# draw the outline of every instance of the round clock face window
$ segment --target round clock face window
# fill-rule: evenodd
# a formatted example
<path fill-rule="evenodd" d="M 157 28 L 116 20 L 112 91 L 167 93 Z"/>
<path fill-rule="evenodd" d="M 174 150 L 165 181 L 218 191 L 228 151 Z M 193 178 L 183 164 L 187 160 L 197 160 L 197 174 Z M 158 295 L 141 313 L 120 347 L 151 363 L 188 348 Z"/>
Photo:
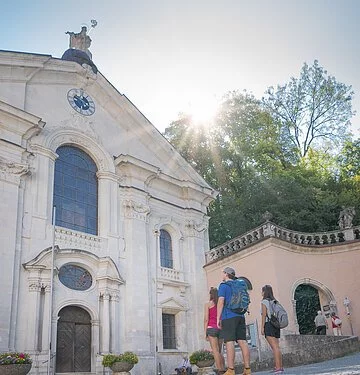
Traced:
<path fill-rule="evenodd" d="M 68 264 L 60 268 L 58 277 L 62 284 L 71 289 L 76 290 L 84 291 L 90 288 L 92 284 L 92 277 L 90 273 L 85 269 L 79 266 Z"/>
<path fill-rule="evenodd" d="M 82 115 L 89 116 L 95 113 L 95 104 L 91 97 L 84 92 L 83 90 L 79 89 L 72 89 L 68 91 L 67 97 L 68 101 L 72 108 Z"/>

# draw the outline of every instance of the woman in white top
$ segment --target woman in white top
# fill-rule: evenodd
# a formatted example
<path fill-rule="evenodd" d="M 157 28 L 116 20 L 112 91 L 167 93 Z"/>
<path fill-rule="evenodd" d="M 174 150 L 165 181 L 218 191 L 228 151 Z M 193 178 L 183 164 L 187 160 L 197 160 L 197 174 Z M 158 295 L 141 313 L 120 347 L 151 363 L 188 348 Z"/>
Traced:
<path fill-rule="evenodd" d="M 282 354 L 280 350 L 279 344 L 280 332 L 280 328 L 276 328 L 271 324 L 270 319 L 271 315 L 270 308 L 270 301 L 276 301 L 273 292 L 271 285 L 265 285 L 262 289 L 262 295 L 263 299 L 261 302 L 261 314 L 262 318 L 261 329 L 261 334 L 264 335 L 270 346 L 273 352 L 275 365 L 274 374 L 279 374 L 284 372 L 282 361 Z"/>

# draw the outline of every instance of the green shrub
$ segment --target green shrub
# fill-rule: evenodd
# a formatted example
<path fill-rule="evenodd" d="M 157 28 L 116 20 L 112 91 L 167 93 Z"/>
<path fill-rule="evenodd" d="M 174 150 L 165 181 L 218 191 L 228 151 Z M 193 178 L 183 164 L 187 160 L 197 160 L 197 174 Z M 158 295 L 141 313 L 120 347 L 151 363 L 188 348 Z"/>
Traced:
<path fill-rule="evenodd" d="M 138 363 L 138 359 L 137 355 L 132 352 L 128 351 L 118 355 L 114 354 L 107 354 L 103 356 L 103 358 L 102 363 L 104 367 L 110 367 L 116 362 L 126 362 L 134 365 Z"/>
<path fill-rule="evenodd" d="M 20 352 L 7 352 L 3 353 L 0 353 L 0 365 L 17 364 L 30 364 L 32 363 L 32 359 L 30 358 L 29 354 Z"/>
<path fill-rule="evenodd" d="M 192 354 L 191 354 L 189 359 L 191 364 L 195 364 L 200 361 L 209 360 L 214 360 L 214 356 L 213 355 L 209 350 L 204 349 L 193 352 Z"/>

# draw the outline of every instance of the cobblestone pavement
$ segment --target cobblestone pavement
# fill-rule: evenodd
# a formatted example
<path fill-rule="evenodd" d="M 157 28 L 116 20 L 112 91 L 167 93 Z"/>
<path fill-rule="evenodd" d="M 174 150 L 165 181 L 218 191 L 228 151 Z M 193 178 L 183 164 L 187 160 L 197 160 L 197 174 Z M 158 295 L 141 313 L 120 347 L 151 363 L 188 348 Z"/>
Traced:
<path fill-rule="evenodd" d="M 356 375 L 360 374 L 360 353 L 357 353 L 340 358 L 319 363 L 311 364 L 297 367 L 289 368 L 285 368 L 284 375 L 350 375 Z M 262 375 L 269 374 L 269 371 L 264 371 L 260 372 L 252 373 L 258 375 Z"/>

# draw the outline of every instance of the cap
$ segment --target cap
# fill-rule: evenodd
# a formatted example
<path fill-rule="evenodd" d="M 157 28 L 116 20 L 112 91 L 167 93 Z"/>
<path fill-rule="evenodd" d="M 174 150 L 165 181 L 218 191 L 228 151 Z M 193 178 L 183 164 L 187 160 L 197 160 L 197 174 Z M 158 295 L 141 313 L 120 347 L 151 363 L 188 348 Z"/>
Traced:
<path fill-rule="evenodd" d="M 224 272 L 235 277 L 235 270 L 233 268 L 229 267 L 225 267 L 223 271 Z"/>

